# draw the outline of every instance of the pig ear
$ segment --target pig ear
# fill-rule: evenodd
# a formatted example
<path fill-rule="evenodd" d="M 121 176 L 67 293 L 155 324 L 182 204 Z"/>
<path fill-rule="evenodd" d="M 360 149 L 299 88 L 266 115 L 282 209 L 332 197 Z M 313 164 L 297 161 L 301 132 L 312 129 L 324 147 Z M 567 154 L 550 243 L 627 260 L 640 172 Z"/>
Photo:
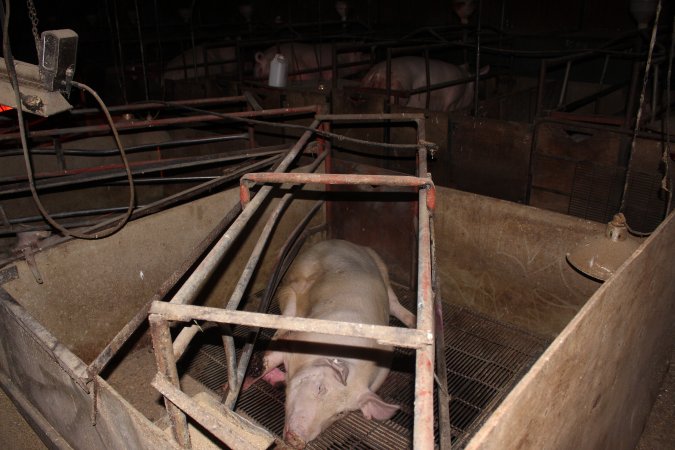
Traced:
<path fill-rule="evenodd" d="M 321 360 L 316 363 L 317 366 L 325 366 L 329 367 L 334 370 L 336 378 L 344 385 L 347 386 L 347 379 L 349 372 L 349 366 L 344 360 L 336 358 L 326 358 Z"/>
<path fill-rule="evenodd" d="M 482 67 L 479 72 L 480 75 L 483 75 L 488 73 L 490 69 L 490 65 L 485 65 L 487 66 Z"/>
<path fill-rule="evenodd" d="M 365 418 L 369 420 L 373 418 L 377 420 L 389 420 L 398 410 L 400 406 L 387 403 L 376 394 L 369 390 L 368 390 L 358 399 L 358 405 L 362 412 Z"/>
<path fill-rule="evenodd" d="M 263 62 L 263 58 L 264 56 L 262 52 L 256 52 L 255 57 L 256 62 L 262 63 Z"/>

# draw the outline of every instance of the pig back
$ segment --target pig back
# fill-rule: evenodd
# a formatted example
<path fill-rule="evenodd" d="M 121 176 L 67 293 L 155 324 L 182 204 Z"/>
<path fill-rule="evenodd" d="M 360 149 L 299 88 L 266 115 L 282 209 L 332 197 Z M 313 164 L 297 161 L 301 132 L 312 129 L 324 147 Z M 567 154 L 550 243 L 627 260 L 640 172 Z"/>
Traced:
<path fill-rule="evenodd" d="M 380 258 L 367 248 L 342 240 L 329 240 L 318 243 L 298 256 L 291 267 L 280 290 L 292 289 L 295 295 L 297 316 L 328 320 L 384 325 L 388 324 L 389 310 L 386 275 L 381 273 L 380 266 L 385 267 L 373 258 Z"/>

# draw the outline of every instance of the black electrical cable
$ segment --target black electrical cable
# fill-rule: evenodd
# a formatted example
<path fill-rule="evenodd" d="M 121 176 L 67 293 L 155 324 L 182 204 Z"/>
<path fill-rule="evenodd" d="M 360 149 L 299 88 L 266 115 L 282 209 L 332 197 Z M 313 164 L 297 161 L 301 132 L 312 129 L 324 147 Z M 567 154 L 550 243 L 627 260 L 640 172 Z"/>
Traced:
<path fill-rule="evenodd" d="M 130 190 L 130 200 L 127 213 L 120 217 L 120 221 L 116 226 L 101 233 L 87 234 L 67 229 L 54 220 L 45 209 L 39 198 L 35 185 L 22 108 L 18 79 L 11 49 L 9 35 L 10 0 L 5 3 L 0 2 L 0 17 L 2 21 L 4 58 L 7 71 L 14 91 L 17 115 L 19 124 L 20 136 L 29 185 L 33 199 L 38 209 L 47 222 L 56 229 L 66 236 L 83 239 L 97 239 L 109 236 L 120 230 L 127 222 L 133 211 L 135 200 L 135 190 L 129 164 L 118 134 L 111 116 L 103 102 L 95 91 L 84 84 L 72 82 L 74 86 L 87 91 L 98 101 L 109 123 L 126 169 L 128 177 Z"/>

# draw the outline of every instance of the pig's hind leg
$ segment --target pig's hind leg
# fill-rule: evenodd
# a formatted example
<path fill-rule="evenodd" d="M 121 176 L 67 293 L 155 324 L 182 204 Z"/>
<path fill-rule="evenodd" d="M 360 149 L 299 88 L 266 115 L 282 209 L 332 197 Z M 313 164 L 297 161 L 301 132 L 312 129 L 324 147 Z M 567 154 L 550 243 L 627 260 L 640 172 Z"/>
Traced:
<path fill-rule="evenodd" d="M 409 328 L 416 328 L 416 316 L 409 311 L 402 305 L 400 303 L 396 295 L 391 286 L 387 282 L 388 296 L 389 302 L 390 314 L 397 318 Z"/>
<path fill-rule="evenodd" d="M 386 266 L 379 256 L 371 248 L 366 248 L 368 252 L 376 263 L 384 282 L 387 287 L 388 300 L 389 304 L 390 314 L 398 319 L 409 328 L 416 328 L 416 316 L 401 305 L 396 294 L 391 286 L 387 268 Z"/>

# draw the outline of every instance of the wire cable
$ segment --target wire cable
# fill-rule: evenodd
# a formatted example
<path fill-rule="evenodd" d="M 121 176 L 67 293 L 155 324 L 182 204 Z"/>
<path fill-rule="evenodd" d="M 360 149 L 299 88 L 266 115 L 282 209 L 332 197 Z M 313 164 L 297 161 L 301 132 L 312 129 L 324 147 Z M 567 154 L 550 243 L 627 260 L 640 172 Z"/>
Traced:
<path fill-rule="evenodd" d="M 49 215 L 39 197 L 35 184 L 23 113 L 21 106 L 21 97 L 17 75 L 9 38 L 10 1 L 8 0 L 4 4 L 0 2 L 0 13 L 2 21 L 3 35 L 3 48 L 6 68 L 14 91 L 23 154 L 29 185 L 34 202 L 39 211 L 48 223 L 53 227 L 66 236 L 82 239 L 97 239 L 109 236 L 120 230 L 126 223 L 133 212 L 135 200 L 135 190 L 129 164 L 114 123 L 106 106 L 95 91 L 82 83 L 72 82 L 74 86 L 88 91 L 100 104 L 111 128 L 127 172 L 130 190 L 130 200 L 127 213 L 120 217 L 120 221 L 114 228 L 106 230 L 100 233 L 88 234 L 66 229 Z"/>

